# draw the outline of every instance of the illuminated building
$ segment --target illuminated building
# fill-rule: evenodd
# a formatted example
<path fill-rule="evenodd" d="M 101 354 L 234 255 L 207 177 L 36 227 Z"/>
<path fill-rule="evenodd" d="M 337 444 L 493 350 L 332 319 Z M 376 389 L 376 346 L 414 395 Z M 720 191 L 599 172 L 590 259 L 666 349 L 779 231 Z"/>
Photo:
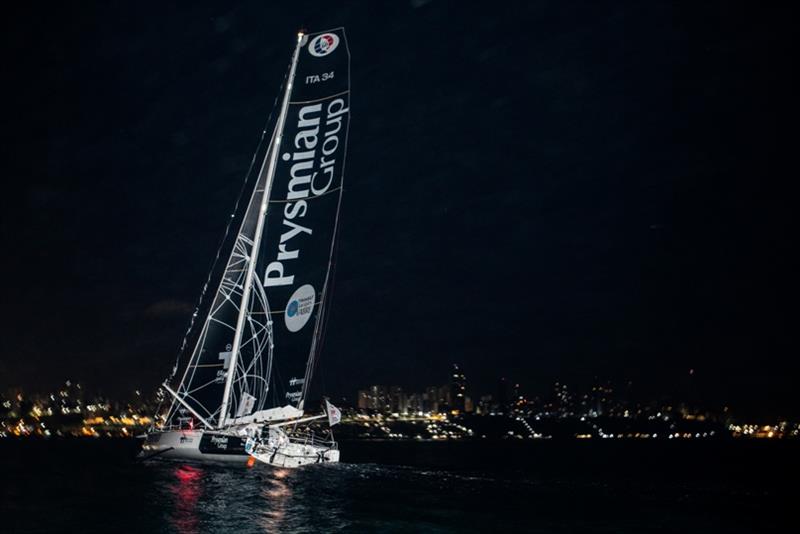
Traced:
<path fill-rule="evenodd" d="M 465 376 L 457 364 L 453 364 L 453 368 L 451 380 L 451 390 L 450 392 L 452 401 L 451 406 L 452 409 L 461 413 L 465 413 L 466 387 L 466 380 Z"/>

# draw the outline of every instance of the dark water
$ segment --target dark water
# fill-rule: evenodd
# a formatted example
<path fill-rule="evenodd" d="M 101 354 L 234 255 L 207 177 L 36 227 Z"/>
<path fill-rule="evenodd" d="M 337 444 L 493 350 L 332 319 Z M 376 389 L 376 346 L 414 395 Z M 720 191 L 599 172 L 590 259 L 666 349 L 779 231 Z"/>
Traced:
<path fill-rule="evenodd" d="M 137 442 L 120 440 L 28 441 L 0 441 L 0 532 L 422 532 L 768 532 L 786 523 L 797 500 L 799 442 L 602 442 L 342 443 L 344 463 L 292 471 L 161 462 L 139 463 L 133 460 Z"/>

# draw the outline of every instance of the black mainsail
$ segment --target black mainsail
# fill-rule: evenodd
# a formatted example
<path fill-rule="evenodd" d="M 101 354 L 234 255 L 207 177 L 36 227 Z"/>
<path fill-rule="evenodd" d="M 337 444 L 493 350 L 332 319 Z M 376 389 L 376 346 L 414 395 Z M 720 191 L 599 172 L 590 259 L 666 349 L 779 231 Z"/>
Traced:
<path fill-rule="evenodd" d="M 326 297 L 333 243 L 337 231 L 349 121 L 349 55 L 344 28 L 306 35 L 301 47 L 275 175 L 269 199 L 265 234 L 261 249 L 260 262 L 264 267 L 260 274 L 273 319 L 272 327 L 275 355 L 272 367 L 269 406 L 291 405 L 301 409 L 314 366 Z"/>

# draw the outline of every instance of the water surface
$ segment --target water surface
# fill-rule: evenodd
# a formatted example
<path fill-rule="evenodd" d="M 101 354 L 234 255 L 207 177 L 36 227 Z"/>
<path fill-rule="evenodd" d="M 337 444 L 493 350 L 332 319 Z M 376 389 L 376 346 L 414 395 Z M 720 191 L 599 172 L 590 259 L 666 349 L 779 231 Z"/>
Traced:
<path fill-rule="evenodd" d="M 764 532 L 777 529 L 787 518 L 796 496 L 798 443 L 712 442 L 705 443 L 577 442 L 499 442 L 437 443 L 355 442 L 342 444 L 344 463 L 293 470 L 150 461 L 143 464 L 134 460 L 137 443 L 131 440 L 4 441 L 0 443 L 0 510 L 4 527 L 13 532 L 391 532 L 480 532 L 503 531 L 540 532 Z"/>

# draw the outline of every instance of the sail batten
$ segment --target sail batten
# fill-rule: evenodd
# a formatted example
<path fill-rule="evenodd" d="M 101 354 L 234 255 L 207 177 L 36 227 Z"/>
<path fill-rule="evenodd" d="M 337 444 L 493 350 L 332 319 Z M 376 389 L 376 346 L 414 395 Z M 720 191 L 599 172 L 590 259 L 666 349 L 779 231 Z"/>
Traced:
<path fill-rule="evenodd" d="M 324 101 L 328 99 L 337 97 L 338 96 L 348 95 L 350 91 L 346 90 L 336 94 L 323 97 L 315 100 L 299 101 L 293 101 L 289 103 L 294 105 L 298 104 L 310 104 Z"/>

